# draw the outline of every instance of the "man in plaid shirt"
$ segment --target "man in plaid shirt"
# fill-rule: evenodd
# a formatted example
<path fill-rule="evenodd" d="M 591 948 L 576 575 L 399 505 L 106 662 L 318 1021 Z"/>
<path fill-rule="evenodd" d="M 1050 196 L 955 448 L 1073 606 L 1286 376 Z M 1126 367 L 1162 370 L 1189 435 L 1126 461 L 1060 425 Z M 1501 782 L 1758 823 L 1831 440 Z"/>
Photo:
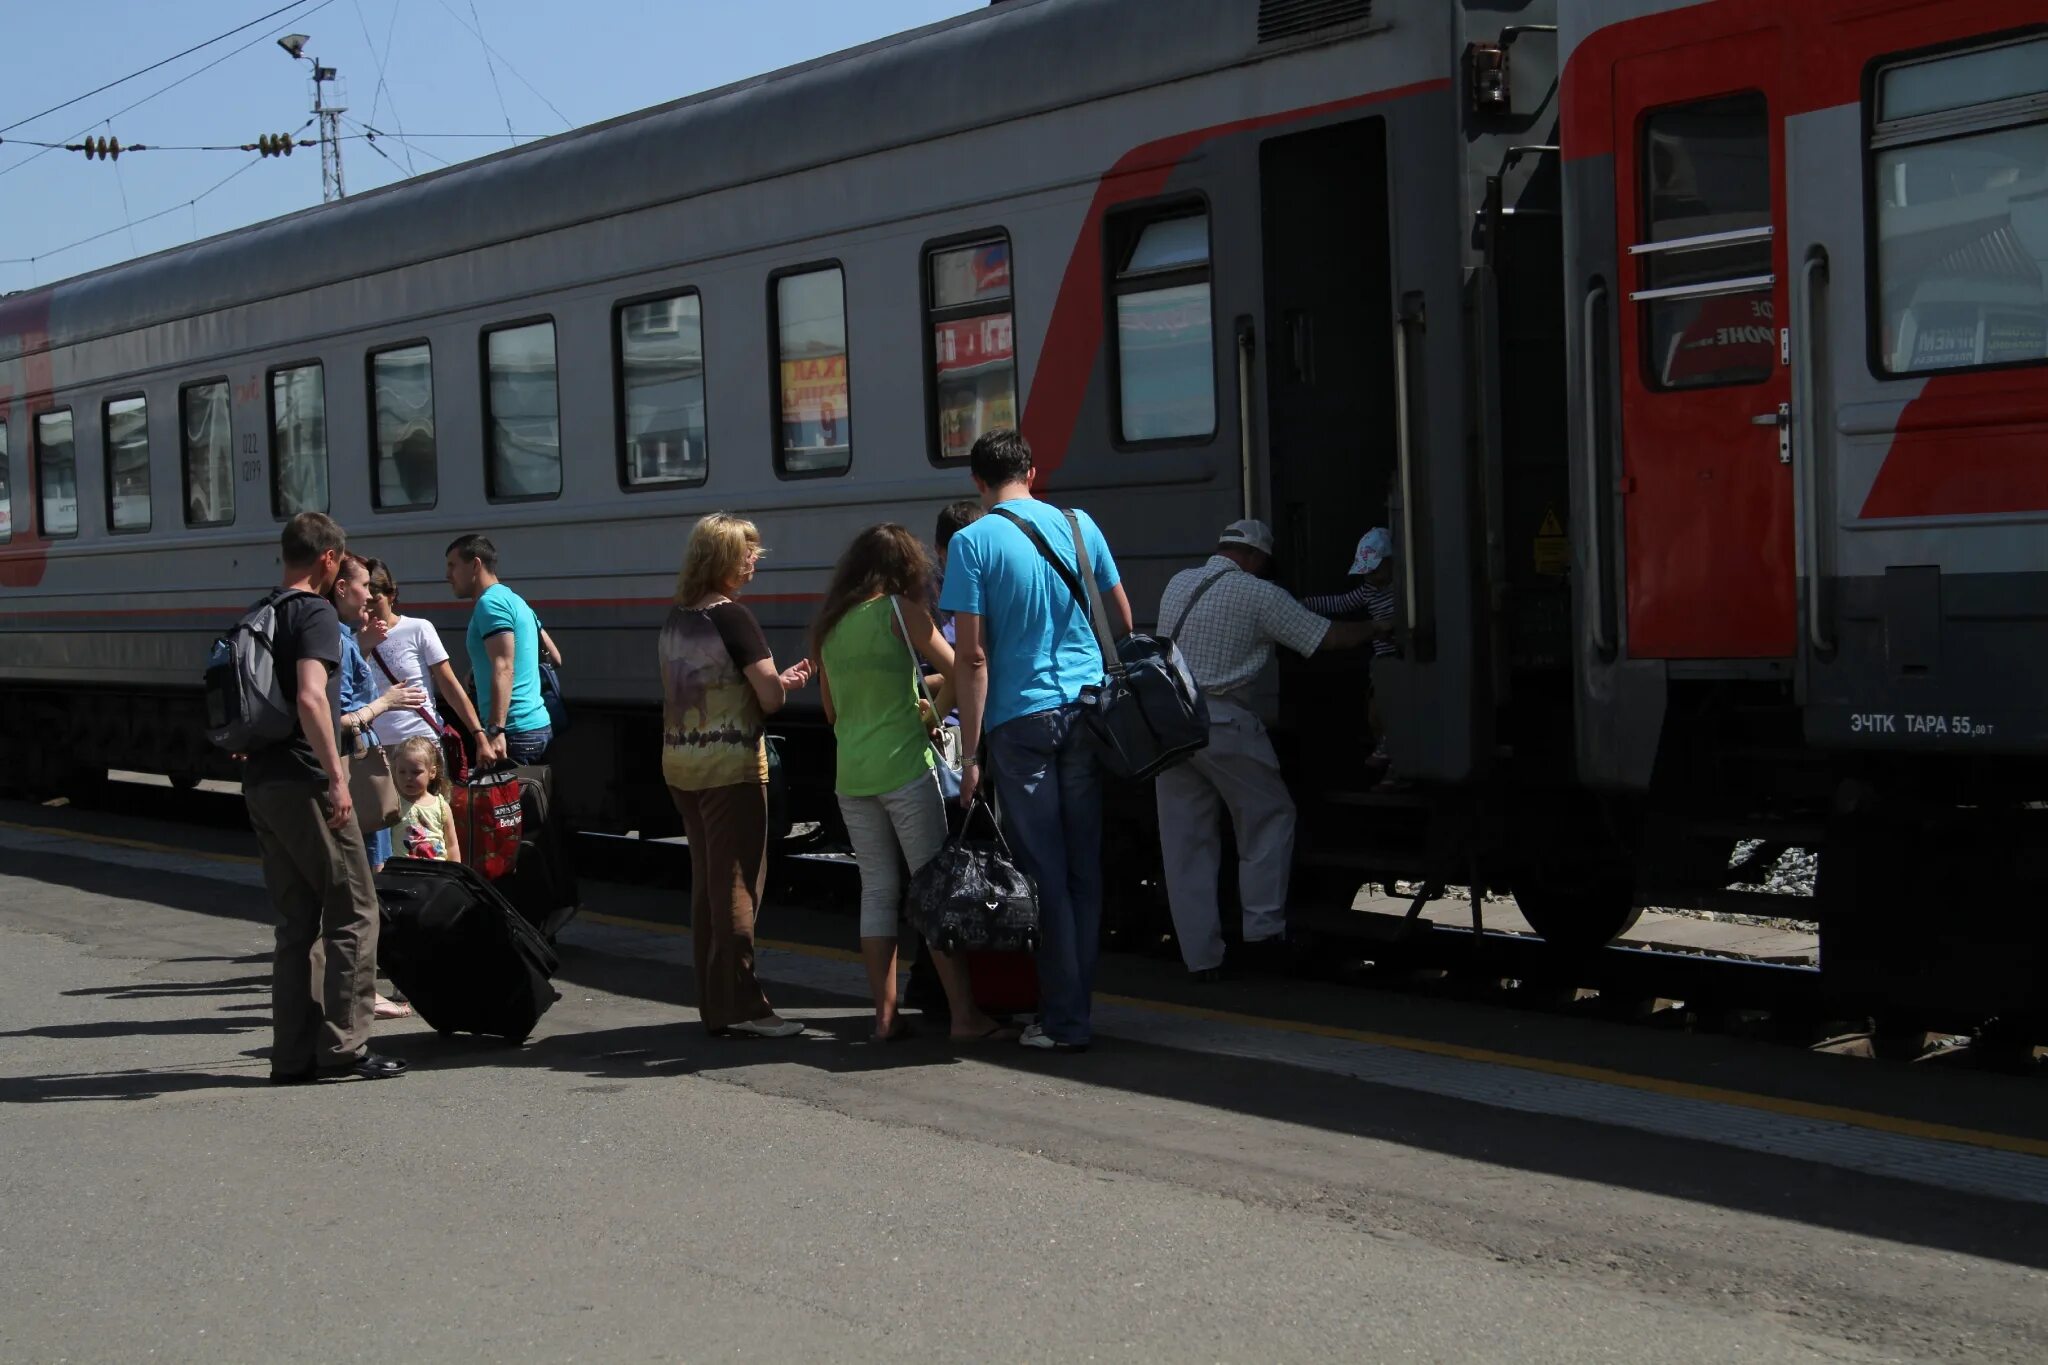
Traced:
<path fill-rule="evenodd" d="M 1237 839 L 1244 944 L 1252 957 L 1277 950 L 1282 941 L 1297 814 L 1263 723 L 1246 703 L 1247 694 L 1280 644 L 1302 655 L 1363 645 L 1389 628 L 1380 622 L 1334 622 L 1307 609 L 1281 588 L 1262 577 L 1272 561 L 1273 535 L 1263 522 L 1246 518 L 1227 525 L 1205 565 L 1177 573 L 1163 593 L 1157 617 L 1160 629 L 1176 642 L 1209 702 L 1210 744 L 1156 778 L 1156 794 L 1169 902 L 1184 963 L 1197 980 L 1220 980 L 1224 955 L 1218 900 L 1220 849 L 1218 816 L 1227 811 Z"/>

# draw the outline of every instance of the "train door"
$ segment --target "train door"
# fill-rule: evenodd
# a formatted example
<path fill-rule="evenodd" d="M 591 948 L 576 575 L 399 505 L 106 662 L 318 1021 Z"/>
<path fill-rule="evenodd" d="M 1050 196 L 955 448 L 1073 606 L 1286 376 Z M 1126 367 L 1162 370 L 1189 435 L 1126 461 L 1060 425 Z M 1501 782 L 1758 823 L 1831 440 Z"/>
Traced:
<path fill-rule="evenodd" d="M 1796 600 L 1786 303 L 1780 34 L 1766 30 L 1620 59 L 1614 68 L 1615 178 L 1626 305 L 1621 310 L 1621 467 L 1626 546 L 1628 653 L 1637 658 L 1724 660 L 1786 657 L 1795 652 Z"/>
<path fill-rule="evenodd" d="M 1270 500 L 1280 578 L 1296 594 L 1341 591 L 1353 585 L 1345 572 L 1362 533 L 1387 521 L 1389 482 L 1394 466 L 1392 315 L 1384 121 L 1366 118 L 1264 141 L 1260 155 Z M 1367 655 L 1357 651 L 1308 661 L 1282 654 L 1282 715 L 1359 717 L 1367 685 Z"/>

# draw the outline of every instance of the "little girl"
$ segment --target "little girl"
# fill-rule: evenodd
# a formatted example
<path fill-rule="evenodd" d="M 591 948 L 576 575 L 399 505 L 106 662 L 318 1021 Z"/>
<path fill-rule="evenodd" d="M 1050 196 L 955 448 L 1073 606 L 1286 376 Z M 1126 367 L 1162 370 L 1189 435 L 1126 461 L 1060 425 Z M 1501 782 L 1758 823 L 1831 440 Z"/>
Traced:
<path fill-rule="evenodd" d="M 395 834 L 402 855 L 427 860 L 460 861 L 460 850 L 447 793 L 448 785 L 443 772 L 441 750 L 434 740 L 417 735 L 398 744 L 391 759 L 393 778 L 401 798 L 401 811 Z"/>

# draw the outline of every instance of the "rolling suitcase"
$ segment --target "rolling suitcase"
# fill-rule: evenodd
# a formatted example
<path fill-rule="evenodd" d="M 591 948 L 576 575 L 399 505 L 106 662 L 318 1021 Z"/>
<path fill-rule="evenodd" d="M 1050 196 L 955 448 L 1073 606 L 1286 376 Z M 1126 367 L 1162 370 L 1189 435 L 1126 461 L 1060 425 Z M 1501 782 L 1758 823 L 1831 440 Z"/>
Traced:
<path fill-rule="evenodd" d="M 554 804 L 551 768 L 543 764 L 518 768 L 522 828 L 512 869 L 495 879 L 496 887 L 521 915 L 552 943 L 560 930 L 581 908 L 570 835 Z"/>
<path fill-rule="evenodd" d="M 466 865 L 393 857 L 375 877 L 381 912 L 378 964 L 428 1024 L 443 1034 L 471 1032 L 522 1042 L 559 995 L 549 982 L 560 962 L 540 934 L 486 880 Z"/>

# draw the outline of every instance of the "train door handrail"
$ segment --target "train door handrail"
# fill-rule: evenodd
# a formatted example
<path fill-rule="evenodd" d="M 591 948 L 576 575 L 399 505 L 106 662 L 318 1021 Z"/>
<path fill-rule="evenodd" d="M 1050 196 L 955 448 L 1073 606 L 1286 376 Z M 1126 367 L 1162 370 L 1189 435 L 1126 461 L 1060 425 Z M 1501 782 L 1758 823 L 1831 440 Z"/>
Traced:
<path fill-rule="evenodd" d="M 1405 308 L 1392 320 L 1395 358 L 1397 469 L 1402 501 L 1402 539 L 1400 550 L 1405 559 L 1403 579 L 1406 626 L 1411 638 L 1416 631 L 1419 618 L 1417 581 L 1419 570 L 1419 559 L 1414 533 L 1414 508 L 1411 410 L 1409 388 L 1410 372 L 1409 331 L 1410 317 Z"/>
<path fill-rule="evenodd" d="M 1255 515 L 1254 498 L 1256 439 L 1253 408 L 1255 341 L 1254 325 L 1249 316 L 1239 319 L 1236 338 L 1237 362 L 1237 390 L 1240 424 L 1240 449 L 1242 516 L 1249 519 Z"/>
<path fill-rule="evenodd" d="M 1798 354 L 1795 367 L 1794 440 L 1803 512 L 1797 527 L 1805 542 L 1808 641 L 1816 653 L 1831 654 L 1835 647 L 1823 625 L 1824 583 L 1821 560 L 1826 524 L 1819 498 L 1819 439 L 1817 366 L 1820 355 L 1820 311 L 1817 305 L 1817 291 L 1828 270 L 1827 252 L 1818 246 L 1811 248 L 1800 269 L 1799 288 L 1795 291 L 1793 324 Z"/>
<path fill-rule="evenodd" d="M 1588 525 L 1584 538 L 1590 597 L 1588 609 L 1593 647 L 1604 658 L 1612 658 L 1616 651 L 1606 626 L 1607 598 L 1602 509 L 1605 495 L 1601 459 L 1602 391 L 1598 376 L 1601 355 L 1599 313 L 1608 293 L 1607 285 L 1595 282 L 1582 299 L 1582 354 Z"/>

